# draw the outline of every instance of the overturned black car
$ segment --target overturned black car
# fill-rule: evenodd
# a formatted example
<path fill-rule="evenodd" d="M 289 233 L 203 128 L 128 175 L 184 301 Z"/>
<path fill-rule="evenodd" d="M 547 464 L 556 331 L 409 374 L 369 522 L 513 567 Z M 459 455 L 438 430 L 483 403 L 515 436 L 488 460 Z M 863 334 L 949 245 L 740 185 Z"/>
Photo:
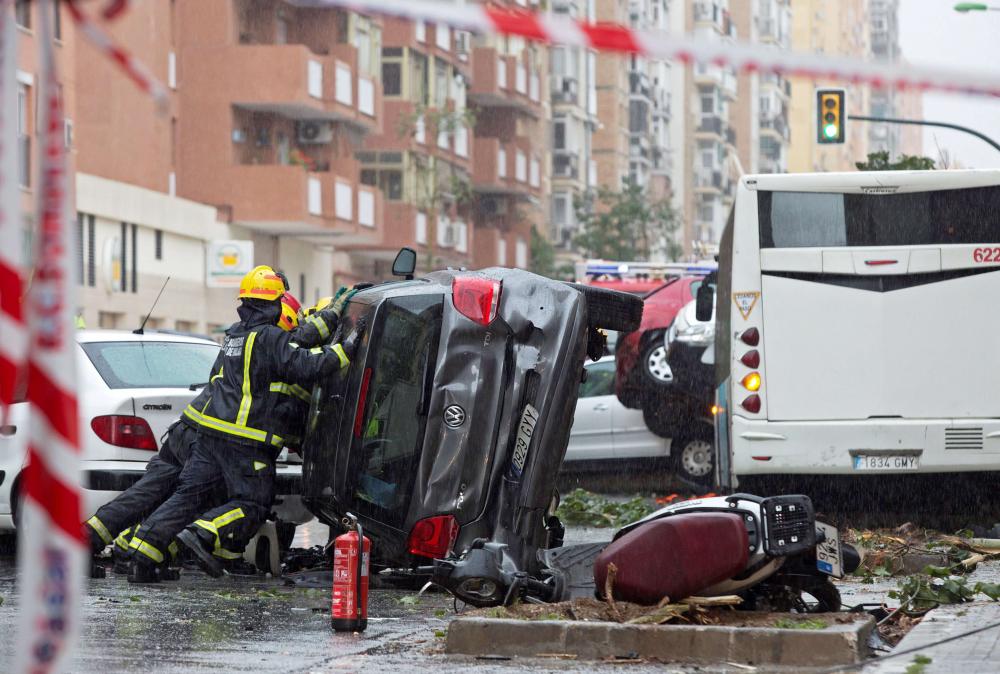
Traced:
<path fill-rule="evenodd" d="M 491 268 L 479 271 L 438 271 L 419 279 L 391 282 L 369 288 L 353 296 L 340 328 L 345 334 L 362 321 L 366 330 L 346 379 L 315 389 L 304 453 L 303 494 L 308 507 L 323 521 L 336 526 L 347 511 L 356 515 L 373 540 L 374 566 L 429 570 L 434 560 L 456 560 L 488 542 L 497 563 L 511 573 L 537 573 L 539 550 L 560 545 L 562 529 L 553 513 L 557 503 L 556 476 L 565 453 L 585 357 L 600 358 L 605 346 L 601 328 L 622 331 L 635 329 L 641 319 L 642 299 L 621 293 L 558 282 L 517 269 Z M 437 575 L 451 575 L 455 565 L 437 563 Z M 505 590 L 487 585 L 474 588 L 485 595 Z"/>

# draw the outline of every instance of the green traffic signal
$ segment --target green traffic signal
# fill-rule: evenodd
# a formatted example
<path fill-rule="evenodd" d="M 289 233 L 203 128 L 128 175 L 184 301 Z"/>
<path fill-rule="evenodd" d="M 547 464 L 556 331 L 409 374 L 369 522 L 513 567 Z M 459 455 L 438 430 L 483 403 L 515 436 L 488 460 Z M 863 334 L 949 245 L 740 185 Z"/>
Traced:
<path fill-rule="evenodd" d="M 846 117 L 846 91 L 841 88 L 817 88 L 816 93 L 816 134 L 817 142 L 821 144 L 842 144 L 846 141 L 845 127 Z"/>
<path fill-rule="evenodd" d="M 824 134 L 827 138 L 832 139 L 836 137 L 838 133 L 837 125 L 833 124 L 827 124 L 824 128 Z"/>

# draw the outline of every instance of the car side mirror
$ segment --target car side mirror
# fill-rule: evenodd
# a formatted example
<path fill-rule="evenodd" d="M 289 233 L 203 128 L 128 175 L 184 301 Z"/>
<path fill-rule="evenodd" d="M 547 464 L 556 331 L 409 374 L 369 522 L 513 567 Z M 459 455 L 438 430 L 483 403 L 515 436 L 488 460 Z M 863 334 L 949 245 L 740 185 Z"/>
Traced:
<path fill-rule="evenodd" d="M 412 280 L 414 275 L 417 256 L 415 250 L 405 247 L 400 249 L 392 265 L 392 275 L 404 277 L 407 280 Z"/>
<path fill-rule="evenodd" d="M 707 283 L 703 283 L 698 289 L 696 297 L 696 319 L 700 322 L 707 322 L 711 320 L 713 311 L 714 288 Z"/>

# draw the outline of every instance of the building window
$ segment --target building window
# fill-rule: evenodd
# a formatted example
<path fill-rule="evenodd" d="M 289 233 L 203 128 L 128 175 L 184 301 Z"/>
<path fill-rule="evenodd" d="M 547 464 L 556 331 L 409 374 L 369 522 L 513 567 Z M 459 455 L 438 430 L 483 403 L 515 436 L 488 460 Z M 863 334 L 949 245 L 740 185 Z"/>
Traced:
<path fill-rule="evenodd" d="M 131 230 L 131 255 L 132 259 L 131 272 L 131 293 L 137 293 L 137 266 L 138 258 L 137 251 L 138 247 L 137 242 L 137 225 L 133 223 L 130 228 Z"/>
<path fill-rule="evenodd" d="M 528 248 L 524 239 L 518 238 L 515 245 L 515 266 L 520 269 L 526 269 L 528 265 Z"/>
<path fill-rule="evenodd" d="M 85 214 L 78 212 L 77 215 L 77 258 L 76 262 L 77 272 L 77 285 L 83 285 L 85 280 L 85 257 L 84 250 L 85 246 L 84 229 Z"/>
<path fill-rule="evenodd" d="M 427 214 L 417 211 L 415 221 L 415 241 L 419 244 L 427 244 Z"/>
<path fill-rule="evenodd" d="M 566 225 L 571 224 L 570 213 L 570 195 L 563 193 L 553 195 L 552 199 L 553 209 L 553 222 L 557 225 Z"/>
<path fill-rule="evenodd" d="M 379 187 L 383 192 L 388 200 L 393 201 L 398 201 L 403 199 L 403 175 L 401 170 L 384 170 L 379 172 Z"/>
<path fill-rule="evenodd" d="M 507 243 L 505 239 L 502 238 L 498 240 L 497 249 L 497 264 L 500 266 L 506 266 L 507 262 Z"/>
<path fill-rule="evenodd" d="M 31 29 L 31 4 L 29 0 L 16 0 L 15 5 L 15 18 L 17 25 L 26 29 Z"/>
<path fill-rule="evenodd" d="M 98 327 L 101 329 L 115 329 L 119 327 L 119 322 L 123 319 L 123 314 L 114 312 L 99 311 L 98 314 Z"/>
<path fill-rule="evenodd" d="M 304 273 L 300 273 L 299 278 L 299 287 L 300 291 L 299 298 L 302 298 L 302 301 L 305 301 L 306 295 L 306 277 Z"/>
<path fill-rule="evenodd" d="M 61 1 L 57 0 L 53 5 L 54 9 L 53 16 L 53 35 L 56 40 L 61 40 L 62 36 L 61 23 Z"/>
<path fill-rule="evenodd" d="M 181 320 L 175 320 L 175 328 L 177 332 L 188 334 L 194 333 L 195 329 L 195 323 L 191 321 Z"/>
<path fill-rule="evenodd" d="M 384 62 L 382 65 L 382 72 L 383 92 L 384 96 L 400 96 L 402 93 L 402 64 L 399 62 Z"/>
<path fill-rule="evenodd" d="M 446 104 L 449 87 L 449 79 L 448 66 L 446 62 L 440 59 L 435 59 L 435 69 L 434 98 L 436 106 L 440 109 L 444 109 Z"/>
<path fill-rule="evenodd" d="M 163 234 L 162 230 L 155 230 L 154 239 L 154 255 L 156 260 L 163 260 Z"/>
<path fill-rule="evenodd" d="M 96 227 L 94 215 L 87 215 L 87 270 L 86 274 L 87 278 L 87 287 L 96 287 Z"/>
<path fill-rule="evenodd" d="M 18 159 L 19 184 L 23 187 L 30 187 L 31 182 L 31 137 L 29 129 L 29 122 L 30 87 L 24 84 L 18 83 L 17 106 Z"/>
<path fill-rule="evenodd" d="M 553 123 L 554 137 L 553 148 L 559 150 L 566 149 L 566 122 L 563 120 L 558 120 Z"/>

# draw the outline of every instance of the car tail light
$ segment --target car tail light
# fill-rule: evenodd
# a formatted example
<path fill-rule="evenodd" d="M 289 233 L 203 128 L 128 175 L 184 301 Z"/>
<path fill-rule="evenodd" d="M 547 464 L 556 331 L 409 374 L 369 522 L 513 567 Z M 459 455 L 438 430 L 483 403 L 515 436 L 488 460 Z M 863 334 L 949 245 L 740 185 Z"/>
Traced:
<path fill-rule="evenodd" d="M 741 359 L 741 362 L 746 366 L 752 369 L 757 369 L 760 364 L 760 354 L 756 349 L 747 352 Z"/>
<path fill-rule="evenodd" d="M 458 311 L 471 320 L 485 326 L 490 324 L 496 318 L 501 292 L 501 283 L 487 278 L 474 276 L 464 276 L 453 279 L 453 304 Z"/>
<path fill-rule="evenodd" d="M 744 387 L 748 390 L 754 392 L 759 390 L 761 385 L 761 378 L 758 372 L 751 372 L 744 377 L 741 382 Z"/>
<path fill-rule="evenodd" d="M 759 330 L 755 327 L 751 327 L 743 332 L 740 336 L 741 341 L 750 346 L 758 346 L 760 337 Z"/>
<path fill-rule="evenodd" d="M 105 415 L 94 417 L 91 422 L 91 426 L 96 435 L 105 442 L 115 446 L 156 452 L 158 448 L 153 432 L 147 421 L 140 417 L 124 415 Z"/>
<path fill-rule="evenodd" d="M 740 403 L 743 408 L 752 413 L 759 413 L 761 408 L 761 400 L 758 394 L 752 394 Z"/>
<path fill-rule="evenodd" d="M 422 519 L 413 526 L 408 541 L 409 552 L 414 555 L 436 559 L 444 558 L 450 553 L 458 535 L 459 526 L 455 517 L 451 515 L 445 515 Z"/>
<path fill-rule="evenodd" d="M 364 372 L 359 392 L 355 415 L 354 428 L 354 435 L 357 439 L 361 437 L 364 420 L 364 414 L 366 410 L 366 402 L 372 374 L 372 368 L 367 368 Z"/>

